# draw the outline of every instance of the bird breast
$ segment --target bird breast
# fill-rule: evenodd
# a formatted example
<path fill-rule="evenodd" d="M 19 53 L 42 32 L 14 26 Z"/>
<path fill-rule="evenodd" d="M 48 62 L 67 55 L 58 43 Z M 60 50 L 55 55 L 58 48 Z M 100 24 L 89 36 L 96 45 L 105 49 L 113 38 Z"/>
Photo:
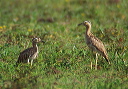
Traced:
<path fill-rule="evenodd" d="M 96 42 L 97 44 L 97 39 L 94 38 L 94 36 L 89 35 L 91 36 L 86 35 L 86 38 L 85 36 L 87 46 L 94 51 L 98 51 L 97 49 Z"/>
<path fill-rule="evenodd" d="M 34 59 L 38 56 L 38 52 L 37 52 L 32 55 L 32 59 Z"/>

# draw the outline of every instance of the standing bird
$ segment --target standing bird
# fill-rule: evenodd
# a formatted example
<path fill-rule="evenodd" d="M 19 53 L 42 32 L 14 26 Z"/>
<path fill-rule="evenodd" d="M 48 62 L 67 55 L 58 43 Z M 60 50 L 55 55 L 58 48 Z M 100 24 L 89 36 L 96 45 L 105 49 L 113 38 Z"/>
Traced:
<path fill-rule="evenodd" d="M 40 40 L 42 39 L 38 38 L 33 38 L 32 40 L 32 44 L 33 46 L 32 47 L 27 49 L 20 53 L 18 60 L 16 63 L 17 66 L 19 62 L 20 63 L 28 63 L 28 65 L 31 60 L 31 67 L 33 62 L 33 61 L 38 55 L 38 48 L 37 43 L 42 42 L 44 42 Z"/>
<path fill-rule="evenodd" d="M 91 22 L 89 21 L 85 21 L 82 23 L 78 24 L 78 26 L 83 25 L 86 27 L 85 36 L 87 46 L 88 46 L 91 50 L 96 52 L 96 63 L 95 68 L 97 71 L 97 64 L 98 56 L 97 52 L 103 56 L 110 65 L 110 62 L 108 58 L 107 52 L 101 40 L 100 40 L 91 33 Z M 92 68 L 92 61 L 91 63 L 91 70 Z"/>

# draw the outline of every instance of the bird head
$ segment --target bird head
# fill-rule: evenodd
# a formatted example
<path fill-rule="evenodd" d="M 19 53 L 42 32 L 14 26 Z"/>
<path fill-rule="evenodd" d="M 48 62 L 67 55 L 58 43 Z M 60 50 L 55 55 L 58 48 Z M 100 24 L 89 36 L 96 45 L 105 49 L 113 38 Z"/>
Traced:
<path fill-rule="evenodd" d="M 38 43 L 39 42 L 43 42 L 44 43 L 44 41 L 43 41 L 39 38 L 34 38 L 33 37 L 32 42 Z"/>
<path fill-rule="evenodd" d="M 79 24 L 78 25 L 78 26 L 83 25 L 86 27 L 87 27 L 91 26 L 91 22 L 89 21 L 85 21 Z"/>

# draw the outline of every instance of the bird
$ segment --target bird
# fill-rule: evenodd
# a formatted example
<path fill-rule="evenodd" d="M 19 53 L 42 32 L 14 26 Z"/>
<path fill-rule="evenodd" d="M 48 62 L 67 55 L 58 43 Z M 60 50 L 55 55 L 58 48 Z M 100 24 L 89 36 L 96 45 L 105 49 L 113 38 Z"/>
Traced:
<path fill-rule="evenodd" d="M 21 52 L 16 63 L 16 65 L 17 67 L 19 63 L 28 63 L 28 65 L 31 61 L 31 67 L 33 62 L 33 61 L 36 57 L 37 59 L 38 53 L 38 48 L 37 43 L 41 42 L 45 42 L 40 40 L 42 39 L 38 38 L 36 38 L 36 37 L 32 39 L 32 47 L 29 48 L 24 50 L 24 51 Z"/>
<path fill-rule="evenodd" d="M 85 34 L 85 38 L 87 46 L 94 52 L 96 53 L 96 61 L 95 70 L 97 70 L 97 64 L 98 58 L 98 54 L 102 55 L 106 60 L 108 63 L 109 65 L 110 63 L 110 62 L 108 58 L 108 55 L 103 43 L 101 43 L 103 42 L 91 33 L 91 22 L 89 21 L 85 21 L 79 24 L 78 25 L 78 26 L 82 25 L 86 27 Z M 91 63 L 91 70 L 92 68 L 92 61 Z"/>

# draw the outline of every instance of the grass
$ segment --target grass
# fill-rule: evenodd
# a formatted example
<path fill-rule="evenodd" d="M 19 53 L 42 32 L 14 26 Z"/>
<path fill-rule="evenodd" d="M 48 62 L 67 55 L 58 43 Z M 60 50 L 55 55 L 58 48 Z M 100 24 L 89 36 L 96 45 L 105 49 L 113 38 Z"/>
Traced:
<path fill-rule="evenodd" d="M 128 11 L 127 0 L 104 0 L 106 1 L 98 0 L 60 0 L 62 1 L 54 0 L 25 0 L 10 0 L 8 1 L 2 0 L 0 4 L 0 51 L 0 88 L 5 89 L 5 88 L 10 89 L 32 89 L 30 88 L 37 89 L 90 89 L 128 89 L 128 53 L 127 49 L 128 39 L 128 24 L 127 26 L 128 17 L 127 13 Z M 110 67 L 102 57 L 99 57 L 98 64 L 98 70 L 90 70 L 90 60 L 93 60 L 93 65 L 95 62 L 93 56 L 87 46 L 86 46 L 84 37 L 85 27 L 82 26 L 78 28 L 76 25 L 86 20 L 92 21 L 92 31 L 97 37 L 103 41 L 107 50 L 111 63 Z M 39 37 L 47 42 L 44 44 L 39 44 L 39 54 L 38 58 L 34 61 L 33 66 L 26 64 L 22 64 L 18 67 L 14 67 L 18 57 L 19 53 L 25 49 L 31 46 L 31 37 Z"/>

